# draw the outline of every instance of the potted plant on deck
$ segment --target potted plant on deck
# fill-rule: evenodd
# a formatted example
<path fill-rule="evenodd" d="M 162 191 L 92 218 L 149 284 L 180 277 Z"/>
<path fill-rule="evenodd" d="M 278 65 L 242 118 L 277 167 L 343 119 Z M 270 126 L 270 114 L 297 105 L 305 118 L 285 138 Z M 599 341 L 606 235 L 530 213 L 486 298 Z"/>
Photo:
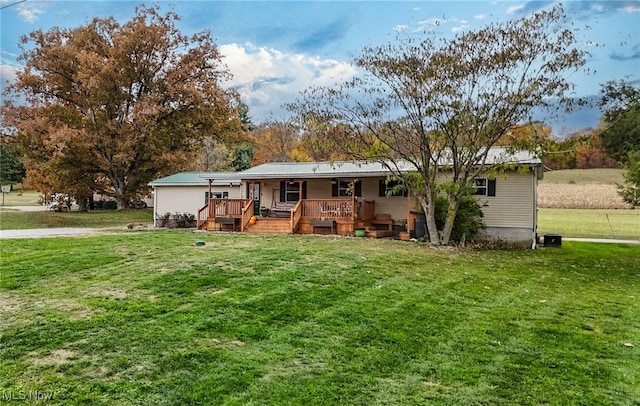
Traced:
<path fill-rule="evenodd" d="M 270 212 L 269 208 L 265 207 L 266 206 L 261 206 L 260 209 L 260 213 L 262 217 L 268 217 Z"/>

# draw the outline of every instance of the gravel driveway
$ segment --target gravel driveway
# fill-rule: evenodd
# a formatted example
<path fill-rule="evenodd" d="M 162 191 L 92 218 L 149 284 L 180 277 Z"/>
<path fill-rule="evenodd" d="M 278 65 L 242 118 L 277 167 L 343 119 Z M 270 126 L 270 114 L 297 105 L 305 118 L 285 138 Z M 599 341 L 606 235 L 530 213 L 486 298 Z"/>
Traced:
<path fill-rule="evenodd" d="M 8 230 L 0 230 L 0 239 L 34 238 L 60 237 L 63 236 L 82 236 L 99 234 L 100 230 L 92 228 L 44 228 L 40 229 L 30 229 Z M 43 206 L 5 206 L 5 209 L 29 212 L 40 211 L 44 211 L 48 209 Z"/>
<path fill-rule="evenodd" d="M 100 230 L 92 228 L 47 228 L 43 229 L 31 229 L 9 230 L 0 230 L 0 239 L 32 238 L 60 237 L 63 236 L 82 236 L 99 234 Z"/>

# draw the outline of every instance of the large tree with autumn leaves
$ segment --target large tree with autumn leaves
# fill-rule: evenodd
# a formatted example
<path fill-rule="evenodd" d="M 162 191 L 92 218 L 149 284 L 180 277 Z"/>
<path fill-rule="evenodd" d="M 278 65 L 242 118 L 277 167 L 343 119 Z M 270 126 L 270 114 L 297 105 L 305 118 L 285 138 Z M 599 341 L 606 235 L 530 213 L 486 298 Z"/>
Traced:
<path fill-rule="evenodd" d="M 521 19 L 488 25 L 484 28 L 459 34 L 452 39 L 437 40 L 431 37 L 400 37 L 397 42 L 386 45 L 366 47 L 353 63 L 363 72 L 361 76 L 333 87 L 308 89 L 291 108 L 300 115 L 300 121 L 314 132 L 325 130 L 325 149 L 338 149 L 355 158 L 379 162 L 386 167 L 409 188 L 424 210 L 430 241 L 433 245 L 448 244 L 459 205 L 463 198 L 473 192 L 474 178 L 490 170 L 488 162 L 489 150 L 516 128 L 530 121 L 535 109 L 555 106 L 570 107 L 572 84 L 567 78 L 586 63 L 587 54 L 578 47 L 577 28 L 572 26 L 560 5 L 548 11 L 541 11 Z M 440 229 L 436 222 L 436 201 L 441 194 L 447 198 L 448 205 L 445 225 Z M 537 141 L 535 136 L 528 144 L 533 150 Z M 408 165 L 416 169 L 412 172 L 402 171 Z M 516 146 L 525 147 L 526 143 L 518 142 Z"/>
<path fill-rule="evenodd" d="M 240 105 L 236 93 L 222 89 L 221 83 L 229 77 L 210 32 L 202 32 L 186 37 L 174 26 L 179 17 L 174 13 L 161 14 L 159 8 L 140 6 L 131 20 L 121 25 L 112 18 L 96 18 L 86 25 L 71 29 L 54 28 L 46 32 L 38 30 L 21 39 L 23 68 L 17 73 L 17 81 L 8 88 L 7 96 L 15 96 L 14 101 L 5 103 L 2 113 L 4 128 L 11 128 L 22 147 L 29 178 L 44 191 L 56 190 L 73 193 L 77 198 L 94 190 L 114 197 L 121 209 L 152 179 L 180 168 L 181 164 L 197 150 L 201 140 L 210 137 L 220 140 L 236 137 L 242 130 L 237 110 Z"/>

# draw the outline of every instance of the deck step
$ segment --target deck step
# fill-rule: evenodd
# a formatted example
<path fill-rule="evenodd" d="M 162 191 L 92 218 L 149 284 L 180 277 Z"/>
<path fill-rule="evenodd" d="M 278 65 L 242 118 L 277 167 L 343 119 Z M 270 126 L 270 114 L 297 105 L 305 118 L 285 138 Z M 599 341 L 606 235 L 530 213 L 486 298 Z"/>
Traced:
<path fill-rule="evenodd" d="M 244 231 L 251 233 L 259 233 L 282 234 L 289 234 L 290 230 L 290 221 L 287 217 L 286 219 L 280 218 L 258 218 L 255 224 L 247 226 Z"/>

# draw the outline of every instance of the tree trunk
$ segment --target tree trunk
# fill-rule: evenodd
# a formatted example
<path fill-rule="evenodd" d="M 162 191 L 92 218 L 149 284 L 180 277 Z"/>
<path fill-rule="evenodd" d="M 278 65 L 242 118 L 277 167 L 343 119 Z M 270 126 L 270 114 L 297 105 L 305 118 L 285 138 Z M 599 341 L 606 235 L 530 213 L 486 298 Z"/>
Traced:
<path fill-rule="evenodd" d="M 125 187 L 125 183 L 124 179 L 113 179 L 114 197 L 117 204 L 117 210 L 122 210 L 128 208 L 128 201 Z"/>
<path fill-rule="evenodd" d="M 458 208 L 460 199 L 456 196 L 448 196 L 449 203 L 446 217 L 445 222 L 441 237 L 441 241 L 442 245 L 446 245 L 450 243 L 449 242 Z"/>
<path fill-rule="evenodd" d="M 437 226 L 435 218 L 435 198 L 428 199 L 424 197 L 417 197 L 425 214 L 425 218 L 427 230 L 429 237 L 430 243 L 433 245 L 440 245 L 439 233 L 437 229 Z"/>
<path fill-rule="evenodd" d="M 127 208 L 128 207 L 128 203 L 126 197 L 120 194 L 116 194 L 115 198 L 116 200 L 117 206 L 117 210 L 122 210 Z"/>

